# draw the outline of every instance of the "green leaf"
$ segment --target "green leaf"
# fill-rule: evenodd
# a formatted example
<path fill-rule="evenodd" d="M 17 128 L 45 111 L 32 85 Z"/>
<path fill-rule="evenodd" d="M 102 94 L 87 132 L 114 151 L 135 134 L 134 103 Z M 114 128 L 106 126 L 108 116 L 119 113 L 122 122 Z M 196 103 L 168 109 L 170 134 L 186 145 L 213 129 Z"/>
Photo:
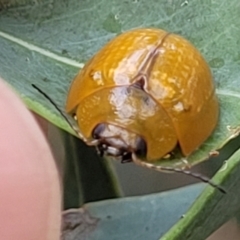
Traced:
<path fill-rule="evenodd" d="M 227 191 L 227 194 L 222 194 L 214 189 L 210 189 L 210 185 L 206 188 L 187 213 L 182 220 L 181 220 L 168 232 L 160 240 L 204 240 L 212 233 L 231 218 L 238 215 L 240 208 L 240 174 L 239 176 L 240 168 L 240 150 L 237 150 L 232 156 L 219 171 L 212 180 L 224 186 Z"/>
<path fill-rule="evenodd" d="M 108 240 L 127 239 L 150 240 L 157 239 L 161 236 L 175 223 L 179 220 L 200 193 L 203 188 L 203 184 L 197 184 L 191 186 L 163 193 L 137 197 L 131 197 L 114 200 L 108 200 L 86 204 L 83 209 L 77 209 L 64 212 L 64 226 L 63 230 L 64 234 L 63 240 L 78 240 L 82 239 L 95 240 Z"/>
<path fill-rule="evenodd" d="M 239 0 L 226 1 L 222 0 L 216 1 L 211 0 L 171 1 L 167 0 L 155 1 L 144 0 L 140 1 L 113 1 L 109 2 L 89 0 L 91 1 L 62 0 L 50 2 L 43 0 L 37 4 L 29 4 L 24 7 L 18 7 L 2 10 L 0 18 L 0 75 L 12 85 L 20 94 L 30 108 L 61 128 L 73 133 L 72 131 L 53 106 L 30 85 L 34 83 L 50 96 L 63 111 L 69 86 L 74 76 L 83 64 L 87 60 L 110 39 L 120 32 L 137 27 L 155 27 L 167 29 L 168 31 L 178 33 L 190 40 L 202 53 L 211 66 L 216 82 L 217 92 L 221 107 L 221 114 L 218 126 L 212 136 L 193 154 L 187 159 L 190 164 L 194 165 L 208 158 L 210 152 L 220 148 L 239 133 L 240 123 L 240 70 L 239 66 L 240 60 L 239 46 L 240 22 L 239 14 L 240 10 L 240 4 Z M 174 161 L 161 161 L 160 165 L 181 166 L 183 161 L 178 159 Z"/>
<path fill-rule="evenodd" d="M 228 193 L 224 194 L 209 186 L 206 187 L 200 196 L 196 198 L 203 188 L 203 184 L 197 184 L 172 191 L 139 197 L 134 197 L 91 203 L 84 206 L 85 213 L 89 214 L 97 223 L 93 229 L 88 233 L 87 238 L 92 240 L 97 239 L 111 240 L 118 239 L 134 239 L 143 240 L 147 239 L 174 240 L 204 240 L 209 236 L 223 224 L 239 213 L 240 207 L 240 150 L 238 150 L 225 164 L 213 178 L 215 182 L 224 186 Z M 82 223 L 77 227 L 69 230 L 64 239 L 67 240 L 79 240 L 86 232 L 79 232 L 79 228 L 82 228 Z M 85 221 L 85 230 L 93 225 Z M 70 238 L 68 234 L 74 235 L 78 231 L 77 238 Z M 171 226 L 176 223 L 176 226 Z"/>

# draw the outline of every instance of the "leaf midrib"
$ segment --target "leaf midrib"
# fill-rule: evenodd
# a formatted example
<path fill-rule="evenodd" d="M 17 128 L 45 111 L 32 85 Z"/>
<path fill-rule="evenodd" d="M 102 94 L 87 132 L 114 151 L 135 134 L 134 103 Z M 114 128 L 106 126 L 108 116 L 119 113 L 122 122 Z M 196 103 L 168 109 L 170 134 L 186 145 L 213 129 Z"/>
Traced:
<path fill-rule="evenodd" d="M 223 89 L 216 89 L 217 94 L 219 95 L 231 97 L 235 97 L 240 98 L 240 92 L 238 93 L 239 92 L 234 92 L 229 90 Z"/>
<path fill-rule="evenodd" d="M 33 51 L 50 58 L 62 63 L 69 65 L 74 67 L 81 68 L 84 66 L 84 63 L 80 63 L 72 59 L 61 56 L 49 51 L 32 44 L 29 43 L 6 33 L 1 31 L 0 32 L 0 37 L 4 37 L 3 38 L 15 43 L 29 50 Z"/>

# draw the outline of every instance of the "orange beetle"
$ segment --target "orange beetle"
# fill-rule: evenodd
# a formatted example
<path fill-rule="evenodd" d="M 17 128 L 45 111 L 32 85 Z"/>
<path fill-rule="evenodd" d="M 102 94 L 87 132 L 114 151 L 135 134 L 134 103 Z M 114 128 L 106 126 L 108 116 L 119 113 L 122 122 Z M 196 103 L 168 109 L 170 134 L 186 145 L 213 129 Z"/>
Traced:
<path fill-rule="evenodd" d="M 91 59 L 86 64 L 73 81 L 69 93 L 65 110 L 76 119 L 82 138 L 87 144 L 96 146 L 101 155 L 111 156 L 123 161 L 131 161 L 134 157 L 150 162 L 156 161 L 172 151 L 179 145 L 183 155 L 187 156 L 199 147 L 210 135 L 217 123 L 219 111 L 218 102 L 216 97 L 212 75 L 207 63 L 196 48 L 189 42 L 180 36 L 158 29 L 136 29 L 121 34 L 109 42 Z"/>

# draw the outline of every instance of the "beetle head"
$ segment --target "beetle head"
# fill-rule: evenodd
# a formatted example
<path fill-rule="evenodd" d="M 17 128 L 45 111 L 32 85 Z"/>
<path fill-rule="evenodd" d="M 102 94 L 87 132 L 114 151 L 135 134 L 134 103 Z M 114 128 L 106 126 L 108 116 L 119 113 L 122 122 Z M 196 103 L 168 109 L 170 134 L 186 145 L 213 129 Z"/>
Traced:
<path fill-rule="evenodd" d="M 97 142 L 96 147 L 98 152 L 100 156 L 105 156 L 112 157 L 121 161 L 122 162 L 128 162 L 132 161 L 132 156 L 133 152 L 136 156 L 142 157 L 146 157 L 147 147 L 146 143 L 142 137 L 135 133 L 118 126 L 106 123 L 101 123 L 96 126 L 93 131 L 93 137 Z"/>

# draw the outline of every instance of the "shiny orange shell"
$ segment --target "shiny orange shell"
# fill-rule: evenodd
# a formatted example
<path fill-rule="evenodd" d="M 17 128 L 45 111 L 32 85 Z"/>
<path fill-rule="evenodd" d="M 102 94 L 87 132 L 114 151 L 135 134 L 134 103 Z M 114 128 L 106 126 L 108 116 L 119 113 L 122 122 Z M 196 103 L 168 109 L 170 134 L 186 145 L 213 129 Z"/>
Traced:
<path fill-rule="evenodd" d="M 69 93 L 65 110 L 72 115 L 76 115 L 80 131 L 86 141 L 92 141 L 92 131 L 96 125 L 103 122 L 113 124 L 138 134 L 147 142 L 147 161 L 156 161 L 170 152 L 179 144 L 183 155 L 187 156 L 199 147 L 209 136 L 217 123 L 219 111 L 218 102 L 216 96 L 211 72 L 206 62 L 197 49 L 189 42 L 180 36 L 158 29 L 135 29 L 119 35 L 108 43 L 91 59 L 86 64 L 73 81 Z M 142 82 L 142 87 L 129 87 Z"/>

